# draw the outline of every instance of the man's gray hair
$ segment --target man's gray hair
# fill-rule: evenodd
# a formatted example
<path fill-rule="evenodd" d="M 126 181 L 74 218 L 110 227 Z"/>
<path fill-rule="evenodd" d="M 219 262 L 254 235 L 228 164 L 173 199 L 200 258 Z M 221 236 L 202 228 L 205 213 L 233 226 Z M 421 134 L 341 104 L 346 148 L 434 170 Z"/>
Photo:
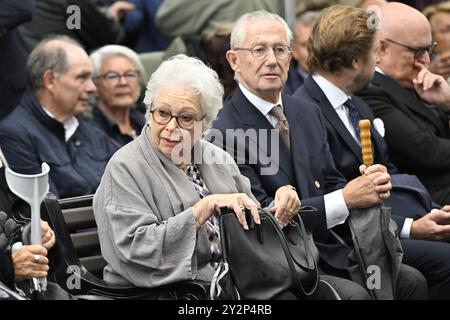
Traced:
<path fill-rule="evenodd" d="M 145 83 L 146 75 L 145 70 L 136 52 L 124 46 L 118 45 L 107 45 L 98 49 L 91 53 L 90 57 L 93 67 L 93 79 L 95 79 L 99 74 L 102 65 L 105 59 L 116 56 L 120 56 L 130 60 L 134 65 L 135 69 L 139 71 L 140 75 L 140 82 L 143 86 Z"/>
<path fill-rule="evenodd" d="M 42 40 L 31 52 L 27 61 L 28 82 L 34 92 L 36 92 L 43 88 L 43 75 L 48 70 L 52 70 L 57 78 L 66 72 L 69 67 L 67 59 L 67 52 L 63 47 L 50 45 L 48 43 L 55 41 L 59 41 L 83 48 L 76 40 L 64 35 L 52 35 Z"/>
<path fill-rule="evenodd" d="M 292 32 L 284 19 L 277 14 L 271 13 L 265 10 L 258 10 L 260 11 L 251 12 L 243 15 L 237 20 L 233 30 L 231 34 L 230 41 L 230 45 L 231 49 L 242 44 L 245 40 L 246 36 L 246 26 L 247 22 L 252 21 L 261 21 L 272 20 L 281 23 L 285 30 L 286 36 L 287 44 L 290 44 L 293 38 Z"/>
<path fill-rule="evenodd" d="M 210 128 L 219 111 L 223 104 L 223 98 L 224 90 L 216 72 L 210 68 L 206 66 L 203 62 L 196 58 L 187 56 L 182 54 L 178 54 L 163 62 L 151 76 L 147 85 L 144 101 L 147 107 L 146 118 L 150 120 L 150 113 L 151 105 L 154 101 L 162 87 L 176 87 L 181 86 L 191 88 L 195 94 L 199 94 L 201 99 L 203 113 L 205 117 L 203 121 L 203 129 L 205 130 Z"/>

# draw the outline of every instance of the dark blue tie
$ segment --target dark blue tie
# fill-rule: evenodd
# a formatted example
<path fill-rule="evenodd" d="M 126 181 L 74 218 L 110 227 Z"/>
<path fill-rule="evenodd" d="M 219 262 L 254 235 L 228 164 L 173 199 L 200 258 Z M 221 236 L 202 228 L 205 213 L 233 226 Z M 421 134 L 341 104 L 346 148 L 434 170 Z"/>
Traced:
<path fill-rule="evenodd" d="M 356 107 L 353 103 L 350 98 L 343 104 L 348 108 L 351 122 L 355 130 L 357 136 L 358 142 L 360 139 L 360 133 L 359 122 L 361 119 L 360 113 L 359 112 Z"/>

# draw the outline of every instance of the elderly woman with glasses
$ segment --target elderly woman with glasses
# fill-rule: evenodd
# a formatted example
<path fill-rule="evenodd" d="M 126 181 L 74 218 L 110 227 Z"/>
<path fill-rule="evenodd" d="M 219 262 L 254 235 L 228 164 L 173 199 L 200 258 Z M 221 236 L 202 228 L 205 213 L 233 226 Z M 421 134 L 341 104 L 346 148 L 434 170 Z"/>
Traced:
<path fill-rule="evenodd" d="M 94 70 L 93 74 L 95 83 L 97 87 L 97 103 L 93 110 L 93 123 L 115 141 L 119 146 L 123 146 L 137 137 L 145 123 L 145 116 L 135 108 L 141 92 L 141 83 L 143 83 L 144 69 L 136 53 L 130 49 L 119 45 L 107 45 L 93 52 L 90 56 Z"/>
<path fill-rule="evenodd" d="M 251 192 L 249 180 L 240 174 L 238 167 L 231 157 L 223 150 L 202 139 L 202 133 L 210 127 L 222 105 L 223 88 L 216 73 L 197 59 L 181 55 L 177 55 L 162 63 L 149 80 L 144 101 L 147 106 L 147 118 L 148 122 L 137 139 L 120 149 L 109 162 L 94 198 L 94 210 L 99 232 L 102 253 L 108 263 L 104 271 L 104 280 L 118 284 L 131 284 L 142 287 L 155 287 L 186 279 L 211 280 L 214 272 L 214 262 L 220 254 L 220 246 L 217 216 L 219 207 L 228 207 L 235 212 L 243 228 L 248 228 L 245 218 L 245 209 L 249 209 L 255 220 L 259 224 L 258 204 Z M 278 195 L 298 210 L 300 202 L 295 191 L 290 188 L 282 188 Z M 287 225 L 288 220 L 279 222 Z"/>

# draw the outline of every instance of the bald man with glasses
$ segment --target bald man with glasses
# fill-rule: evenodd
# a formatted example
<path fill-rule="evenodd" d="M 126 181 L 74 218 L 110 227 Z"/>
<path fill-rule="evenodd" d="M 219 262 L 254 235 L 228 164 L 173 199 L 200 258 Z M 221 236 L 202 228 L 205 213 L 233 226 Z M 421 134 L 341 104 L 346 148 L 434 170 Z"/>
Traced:
<path fill-rule="evenodd" d="M 380 19 L 377 56 L 377 68 L 370 88 L 358 93 L 371 107 L 375 115 L 383 120 L 385 129 L 385 140 L 388 145 L 389 157 L 401 172 L 417 175 L 433 197 L 433 200 L 441 205 L 450 204 L 450 140 L 449 119 L 445 111 L 450 110 L 450 87 L 442 76 L 431 73 L 426 67 L 430 62 L 430 58 L 436 45 L 432 40 L 430 25 L 424 15 L 415 9 L 400 3 L 392 2 L 382 6 L 380 12 Z"/>

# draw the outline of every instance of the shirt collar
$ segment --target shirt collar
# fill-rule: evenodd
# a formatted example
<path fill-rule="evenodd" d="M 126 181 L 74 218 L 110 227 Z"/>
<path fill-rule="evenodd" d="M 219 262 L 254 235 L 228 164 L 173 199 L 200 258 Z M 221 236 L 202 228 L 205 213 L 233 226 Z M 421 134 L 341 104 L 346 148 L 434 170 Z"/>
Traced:
<path fill-rule="evenodd" d="M 312 77 L 323 92 L 334 109 L 336 109 L 344 104 L 350 97 L 343 91 L 320 74 L 314 74 Z"/>
<path fill-rule="evenodd" d="M 385 75 L 384 71 L 377 66 L 375 67 L 375 71 L 384 75 Z"/>
<path fill-rule="evenodd" d="M 257 96 L 245 88 L 243 85 L 239 84 L 239 87 L 244 95 L 264 116 L 267 116 L 271 110 L 275 105 L 279 105 L 283 108 L 281 96 L 281 92 L 279 95 L 278 100 L 275 104 L 271 102 L 269 102 Z"/>
<path fill-rule="evenodd" d="M 74 116 L 73 116 L 68 119 L 62 123 L 65 130 L 65 141 L 67 142 L 72 136 L 75 132 L 79 125 L 79 123 L 78 119 Z M 54 115 L 48 109 L 43 106 L 42 107 L 43 109 L 46 114 L 53 119 L 55 119 Z"/>

